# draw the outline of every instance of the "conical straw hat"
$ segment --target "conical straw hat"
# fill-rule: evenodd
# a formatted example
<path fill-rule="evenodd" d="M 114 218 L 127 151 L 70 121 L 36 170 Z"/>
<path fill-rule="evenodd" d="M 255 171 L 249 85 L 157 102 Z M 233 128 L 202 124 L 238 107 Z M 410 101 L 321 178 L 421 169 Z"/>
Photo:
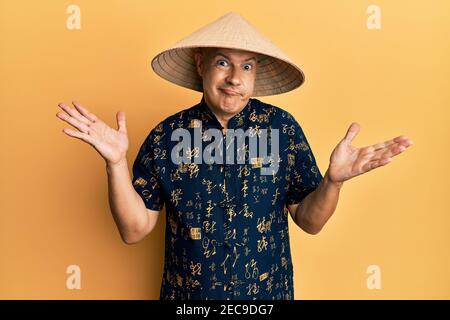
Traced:
<path fill-rule="evenodd" d="M 168 49 L 156 55 L 152 60 L 151 64 L 154 71 L 163 78 L 178 85 L 198 91 L 203 92 L 202 80 L 197 71 L 194 57 L 197 47 L 217 47 L 243 50 L 262 54 L 262 58 L 258 65 L 255 82 L 253 96 L 264 96 L 280 94 L 298 88 L 304 81 L 304 74 L 300 68 L 290 60 L 288 56 L 259 32 L 247 21 L 237 13 L 230 12 L 211 23 L 201 28 L 185 38 L 175 43 Z"/>

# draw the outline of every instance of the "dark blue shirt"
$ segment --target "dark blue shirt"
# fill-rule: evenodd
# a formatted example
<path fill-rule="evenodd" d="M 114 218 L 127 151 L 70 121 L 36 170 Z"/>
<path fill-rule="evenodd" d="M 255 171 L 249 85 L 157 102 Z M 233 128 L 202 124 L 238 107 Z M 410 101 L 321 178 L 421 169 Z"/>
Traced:
<path fill-rule="evenodd" d="M 285 205 L 299 203 L 320 184 L 323 179 L 305 135 L 297 121 L 287 111 L 254 98 L 250 99 L 244 109 L 229 120 L 228 129 L 243 129 L 257 135 L 260 129 L 279 129 L 279 167 L 275 174 L 261 175 L 261 163 L 254 161 L 243 163 L 185 163 L 175 164 L 171 159 L 171 150 L 179 141 L 172 141 L 172 132 L 178 128 L 189 129 L 191 134 L 201 121 L 201 129 L 203 133 L 209 128 L 223 128 L 202 97 L 201 102 L 167 118 L 153 128 L 143 143 L 133 164 L 133 185 L 148 209 L 160 211 L 165 204 L 166 212 L 165 253 L 164 270 L 160 294 L 160 299 L 294 299 L 293 270 L 289 238 L 288 221 L 289 211 Z M 196 158 L 201 151 L 193 147 L 191 155 Z M 211 142 L 203 141 L 203 150 Z M 226 144 L 222 150 L 227 150 Z"/>

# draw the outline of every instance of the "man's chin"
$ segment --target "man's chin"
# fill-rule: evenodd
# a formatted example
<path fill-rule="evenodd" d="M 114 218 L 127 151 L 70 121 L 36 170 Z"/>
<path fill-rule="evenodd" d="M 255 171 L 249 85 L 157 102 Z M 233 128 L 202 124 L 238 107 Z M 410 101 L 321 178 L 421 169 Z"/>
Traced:
<path fill-rule="evenodd" d="M 240 96 L 236 96 L 226 95 L 228 96 L 223 96 L 221 99 L 221 105 L 230 107 L 233 106 L 237 108 L 242 104 L 242 97 Z"/>
<path fill-rule="evenodd" d="M 227 113 L 231 115 L 231 114 L 235 114 L 239 112 L 243 107 L 243 106 L 245 103 L 240 99 L 235 99 L 235 101 L 230 100 L 228 101 L 222 101 L 222 103 L 220 105 L 222 111 Z"/>

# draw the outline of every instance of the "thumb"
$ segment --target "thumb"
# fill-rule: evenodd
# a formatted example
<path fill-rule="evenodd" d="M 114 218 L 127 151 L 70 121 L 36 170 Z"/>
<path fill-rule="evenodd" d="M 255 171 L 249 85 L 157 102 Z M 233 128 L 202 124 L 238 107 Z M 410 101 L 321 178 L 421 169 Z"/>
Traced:
<path fill-rule="evenodd" d="M 352 142 L 353 140 L 359 132 L 360 128 L 359 124 L 355 122 L 353 122 L 348 129 L 345 138 L 344 136 L 344 140 L 347 140 L 348 142 Z"/>
<path fill-rule="evenodd" d="M 126 125 L 126 121 L 125 112 L 119 111 L 118 113 L 117 111 L 116 117 L 118 126 L 118 130 L 124 133 L 127 133 Z"/>

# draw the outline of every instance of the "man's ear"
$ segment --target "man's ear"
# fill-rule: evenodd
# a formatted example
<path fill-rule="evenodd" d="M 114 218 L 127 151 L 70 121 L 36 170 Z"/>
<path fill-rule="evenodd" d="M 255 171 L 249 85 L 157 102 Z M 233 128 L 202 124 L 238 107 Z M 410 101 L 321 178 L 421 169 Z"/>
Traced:
<path fill-rule="evenodd" d="M 203 67 L 203 61 L 204 57 L 202 52 L 200 50 L 195 52 L 194 57 L 196 64 L 196 68 L 198 73 L 200 77 L 202 77 Z"/>

